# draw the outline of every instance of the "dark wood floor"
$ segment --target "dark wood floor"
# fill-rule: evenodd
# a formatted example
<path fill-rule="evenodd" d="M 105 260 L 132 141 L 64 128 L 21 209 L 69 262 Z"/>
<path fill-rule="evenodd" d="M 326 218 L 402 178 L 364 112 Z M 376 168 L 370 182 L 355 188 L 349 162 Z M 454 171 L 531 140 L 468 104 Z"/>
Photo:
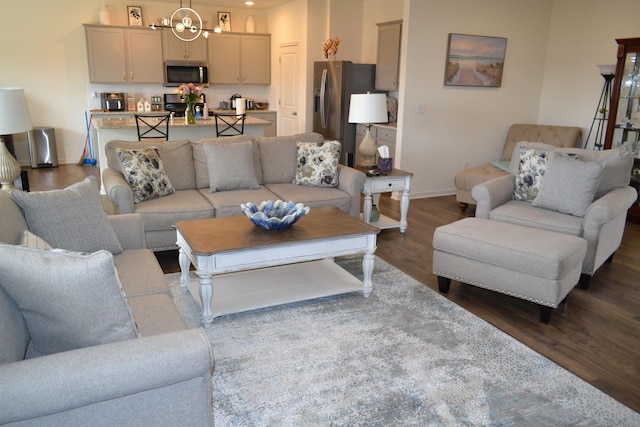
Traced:
<path fill-rule="evenodd" d="M 538 322 L 539 311 L 535 304 L 475 287 L 453 282 L 447 298 L 502 330 L 636 411 L 640 413 L 640 224 L 627 223 L 623 241 L 612 262 L 601 267 L 592 280 L 588 291 L 573 289 L 566 304 L 553 312 L 549 326 Z M 437 292 L 437 280 L 432 274 L 432 239 L 435 228 L 462 218 L 453 195 L 426 199 L 411 199 L 408 218 L 409 228 L 404 235 L 396 229 L 382 230 L 378 238 L 377 255 Z M 98 177 L 98 168 L 91 166 L 64 165 L 59 168 L 29 170 L 29 177 L 32 191 L 63 187 L 80 180 L 90 174 Z M 166 272 L 179 270 L 176 253 L 169 252 L 157 255 Z M 383 196 L 380 208 L 382 212 L 399 219 L 399 202 Z M 467 215 L 474 215 L 471 207 Z"/>

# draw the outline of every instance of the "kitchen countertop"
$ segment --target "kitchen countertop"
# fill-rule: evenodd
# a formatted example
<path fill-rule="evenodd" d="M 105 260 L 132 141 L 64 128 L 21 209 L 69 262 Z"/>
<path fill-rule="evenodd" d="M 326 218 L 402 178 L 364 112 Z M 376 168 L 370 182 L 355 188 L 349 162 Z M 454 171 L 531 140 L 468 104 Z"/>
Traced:
<path fill-rule="evenodd" d="M 97 129 L 119 129 L 136 128 L 136 122 L 134 118 L 126 117 L 114 117 L 110 118 L 100 118 L 92 120 L 93 126 Z M 173 123 L 169 128 L 201 127 L 216 127 L 215 119 L 211 117 L 207 119 L 198 119 L 195 124 L 186 125 L 183 117 L 178 118 L 174 118 Z M 247 116 L 244 121 L 245 126 L 253 126 L 258 125 L 262 126 L 271 125 L 271 122 L 266 120 L 260 119 L 255 117 Z"/>
<path fill-rule="evenodd" d="M 132 117 L 137 112 L 133 111 L 109 111 L 98 109 L 88 111 L 97 118 L 100 117 L 104 117 L 129 115 Z M 246 110 L 247 115 L 253 114 L 270 113 L 275 113 L 278 111 L 265 109 L 263 110 Z M 209 109 L 210 112 L 224 114 L 233 112 L 236 110 L 227 109 L 229 110 L 213 109 Z M 164 111 L 157 111 L 145 113 L 140 113 L 150 115 L 157 114 L 162 115 L 168 113 Z"/>

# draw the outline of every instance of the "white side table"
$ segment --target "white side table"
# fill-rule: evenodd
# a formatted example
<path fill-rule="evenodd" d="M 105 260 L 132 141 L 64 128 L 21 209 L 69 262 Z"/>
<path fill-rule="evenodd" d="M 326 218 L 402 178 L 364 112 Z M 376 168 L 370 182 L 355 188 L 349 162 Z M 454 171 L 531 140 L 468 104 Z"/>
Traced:
<path fill-rule="evenodd" d="M 385 175 L 375 175 L 369 172 L 369 168 L 359 166 L 355 167 L 367 174 L 363 189 L 364 201 L 362 218 L 366 223 L 370 223 L 370 218 L 372 207 L 374 203 L 379 207 L 380 194 L 386 192 L 401 191 L 400 207 L 401 215 L 400 222 L 386 216 L 381 213 L 379 220 L 371 224 L 383 229 L 392 228 L 400 228 L 400 232 L 403 233 L 407 230 L 407 215 L 409 204 L 409 195 L 411 179 L 413 173 L 397 169 L 393 169 Z"/>

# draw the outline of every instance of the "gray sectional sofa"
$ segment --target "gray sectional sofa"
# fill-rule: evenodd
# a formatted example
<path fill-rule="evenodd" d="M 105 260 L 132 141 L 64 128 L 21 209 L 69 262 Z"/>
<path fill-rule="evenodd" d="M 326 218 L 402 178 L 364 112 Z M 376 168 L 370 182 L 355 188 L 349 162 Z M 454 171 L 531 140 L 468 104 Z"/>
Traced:
<path fill-rule="evenodd" d="M 112 229 L 116 240 L 113 252 L 102 250 L 82 253 L 47 249 L 42 241 L 33 246 L 24 239 L 40 240 L 29 232 L 37 219 L 25 214 L 25 209 L 37 208 L 39 196 L 67 204 L 75 203 L 87 189 L 87 182 L 64 189 L 27 195 L 36 196 L 28 208 L 18 204 L 7 192 L 0 191 L 0 363 L 0 425 L 41 426 L 112 426 L 116 425 L 199 426 L 213 425 L 211 380 L 213 359 L 209 341 L 202 329 L 187 329 L 173 301 L 162 271 L 152 251 L 145 248 L 144 231 L 140 214 L 100 216 L 100 212 L 85 210 L 86 224 L 58 222 L 51 227 L 69 226 L 69 230 L 81 229 L 81 239 L 72 238 L 69 246 L 95 244 L 99 246 L 111 236 L 96 235 L 96 224 L 102 221 Z M 125 326 L 113 319 L 115 311 L 134 321 Z M 97 202 L 99 206 L 99 192 L 95 180 L 90 180 Z M 57 214 L 48 206 L 41 217 L 46 219 Z M 90 233 L 82 229 L 83 224 L 93 228 Z M 74 200 L 64 200 L 65 195 Z"/>
<path fill-rule="evenodd" d="M 332 206 L 357 217 L 360 212 L 360 198 L 365 179 L 365 174 L 353 168 L 338 164 L 338 183 L 336 187 L 309 186 L 294 184 L 298 160 L 297 141 L 323 143 L 323 137 L 315 132 L 291 136 L 254 138 L 246 135 L 231 137 L 203 139 L 196 141 L 183 140 L 164 142 L 135 142 L 114 140 L 107 143 L 105 148 L 108 165 L 102 176 L 105 192 L 120 214 L 137 213 L 143 217 L 147 247 L 155 251 L 159 251 L 176 248 L 176 233 L 173 225 L 180 220 L 237 215 L 242 215 L 240 204 L 248 202 L 259 203 L 263 201 L 280 199 L 304 204 L 312 208 Z M 141 148 L 156 146 L 165 170 L 175 191 L 171 194 L 136 203 L 130 186 L 123 172 L 116 150 Z M 253 144 L 253 169 L 258 185 L 256 189 L 240 188 L 224 191 L 210 192 L 211 174 L 217 172 L 216 167 L 224 169 L 224 156 L 218 159 L 217 166 L 212 164 L 211 153 L 207 157 L 207 145 L 221 143 L 239 143 L 249 141 Z M 248 169 L 245 175 L 253 175 Z"/>

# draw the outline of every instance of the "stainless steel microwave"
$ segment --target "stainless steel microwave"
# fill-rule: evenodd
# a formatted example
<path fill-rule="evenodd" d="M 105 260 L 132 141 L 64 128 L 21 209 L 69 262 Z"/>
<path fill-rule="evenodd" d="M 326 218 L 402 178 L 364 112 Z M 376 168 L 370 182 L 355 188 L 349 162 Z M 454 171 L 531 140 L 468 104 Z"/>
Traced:
<path fill-rule="evenodd" d="M 209 71 L 207 62 L 195 61 L 165 61 L 164 66 L 164 86 L 172 87 L 176 87 L 183 83 L 193 83 L 197 85 L 201 85 L 208 86 L 209 82 Z"/>

